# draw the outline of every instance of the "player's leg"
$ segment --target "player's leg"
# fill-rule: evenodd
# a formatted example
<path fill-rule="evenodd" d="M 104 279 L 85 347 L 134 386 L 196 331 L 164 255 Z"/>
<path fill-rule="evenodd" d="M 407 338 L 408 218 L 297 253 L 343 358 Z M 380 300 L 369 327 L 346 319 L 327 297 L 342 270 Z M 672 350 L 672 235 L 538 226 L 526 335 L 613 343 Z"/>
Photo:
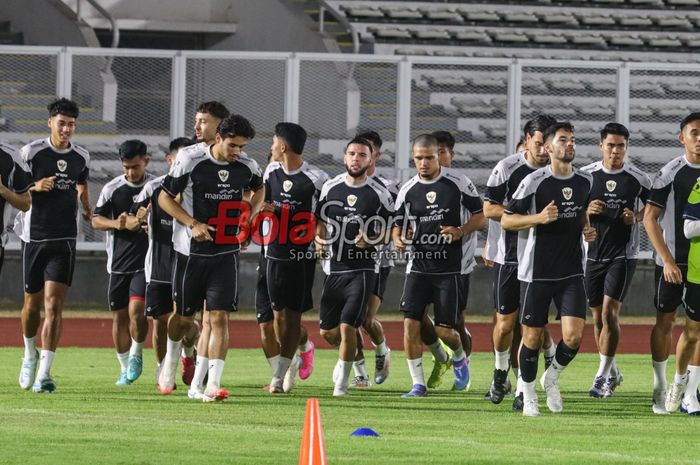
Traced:
<path fill-rule="evenodd" d="M 129 353 L 127 377 L 131 383 L 140 377 L 143 369 L 143 347 L 148 334 L 148 325 L 145 313 L 145 279 L 144 272 L 137 272 L 132 275 L 129 284 L 129 300 L 128 304 L 129 322 L 129 331 L 131 338 L 131 342 Z"/>
<path fill-rule="evenodd" d="M 51 376 L 50 372 L 60 338 L 63 324 L 62 319 L 63 307 L 67 293 L 69 288 L 67 284 L 53 281 L 46 281 L 44 288 L 44 305 L 45 313 L 44 324 L 42 328 L 42 346 L 36 378 L 33 387 L 33 392 L 52 392 L 56 390 L 56 385 Z"/>
<path fill-rule="evenodd" d="M 688 367 L 688 380 L 681 405 L 681 412 L 688 414 L 690 416 L 696 416 L 700 415 L 700 403 L 697 394 L 698 387 L 700 384 L 700 343 L 696 343 L 694 354 L 691 356 Z"/>
<path fill-rule="evenodd" d="M 131 384 L 127 375 L 129 354 L 131 343 L 129 328 L 130 323 L 128 305 L 129 301 L 128 296 L 128 290 L 129 282 L 127 275 L 117 274 L 112 273 L 109 277 L 108 284 L 108 296 L 109 306 L 112 313 L 112 335 L 117 357 L 120 367 L 120 372 L 115 385 L 124 386 Z"/>
<path fill-rule="evenodd" d="M 22 242 L 21 247 L 23 272 L 24 298 L 21 314 L 21 323 L 25 350 L 19 377 L 19 384 L 22 389 L 30 389 L 35 381 L 38 362 L 40 355 L 36 347 L 36 337 L 41 321 L 41 308 L 44 296 L 44 278 L 45 258 L 41 248 L 41 243 L 28 243 Z"/>
<path fill-rule="evenodd" d="M 683 301 L 686 311 L 686 320 L 683 332 L 681 334 L 676 347 L 676 369 L 673 383 L 666 397 L 665 406 L 666 410 L 670 413 L 674 412 L 679 408 L 682 398 L 685 393 L 689 378 L 688 367 L 696 350 L 697 343 L 700 338 L 700 285 L 690 283 L 686 283 Z M 695 393 L 696 386 L 692 392 Z"/>
<path fill-rule="evenodd" d="M 600 363 L 592 384 L 588 392 L 589 396 L 600 398 L 604 397 L 604 388 L 610 368 L 610 359 L 602 349 L 601 345 L 608 345 L 600 338 L 604 331 L 603 311 L 604 301 L 605 281 L 610 267 L 609 264 L 600 264 L 589 260 L 586 264 L 584 283 L 585 282 L 588 305 L 592 314 L 593 319 L 594 339 L 599 355 Z"/>
<path fill-rule="evenodd" d="M 505 265 L 496 265 L 495 269 L 494 290 L 494 305 L 496 309 L 494 329 L 492 335 L 492 341 L 495 358 L 494 374 L 489 396 L 492 402 L 497 404 L 501 402 L 508 391 L 508 373 L 510 361 L 517 358 L 517 350 L 520 344 L 513 346 L 514 331 L 518 324 L 517 320 L 520 303 L 520 286 L 517 277 L 517 266 Z"/>
<path fill-rule="evenodd" d="M 423 370 L 422 355 L 422 327 L 427 305 L 433 300 L 431 278 L 409 273 L 406 277 L 400 307 L 404 317 L 404 348 L 412 382 L 412 389 L 402 397 L 424 397 L 427 392 Z M 436 340 L 432 345 L 440 343 L 436 335 Z M 449 362 L 445 352 L 445 365 Z"/>
<path fill-rule="evenodd" d="M 374 291 L 370 297 L 367 309 L 367 314 L 363 323 L 363 328 L 370 338 L 375 348 L 375 382 L 379 384 L 383 383 L 389 375 L 390 361 L 390 350 L 387 344 L 383 328 L 380 322 L 376 317 L 382 302 L 391 268 L 389 267 L 382 267 L 377 275 Z"/>
<path fill-rule="evenodd" d="M 458 321 L 458 316 L 466 300 L 461 294 L 461 288 L 462 284 L 460 275 L 453 275 L 434 279 L 435 284 L 433 292 L 433 296 L 435 319 L 435 329 L 439 337 L 453 352 L 454 390 L 466 390 L 469 386 L 469 376 L 468 361 L 459 334 L 455 329 Z"/>
<path fill-rule="evenodd" d="M 319 323 L 320 331 L 320 335 L 333 347 L 339 350 L 342 337 L 340 333 L 341 315 L 342 309 L 344 304 L 342 294 L 342 288 L 344 284 L 342 275 L 328 275 L 325 280 L 320 305 L 320 319 Z M 341 382 L 343 378 L 346 380 L 345 386 L 347 386 L 347 379 L 352 369 L 352 360 L 348 362 L 341 360 L 339 351 L 339 358 L 335 365 L 332 375 L 332 379 L 334 387 L 338 385 L 342 386 Z"/>
<path fill-rule="evenodd" d="M 371 383 L 367 369 L 363 348 L 364 346 L 364 340 L 361 329 L 359 327 L 356 332 L 356 348 L 355 357 L 353 363 L 353 369 L 355 376 L 350 385 L 351 388 L 371 388 Z"/>
<path fill-rule="evenodd" d="M 299 356 L 301 360 L 301 365 L 299 369 L 299 377 L 303 380 L 308 379 L 312 373 L 314 366 L 315 346 L 308 336 L 308 332 L 302 324 L 301 329 L 299 343 Z M 313 308 L 313 289 L 316 266 L 316 259 L 307 259 L 303 261 L 306 274 L 304 284 L 304 298 L 303 313 Z"/>

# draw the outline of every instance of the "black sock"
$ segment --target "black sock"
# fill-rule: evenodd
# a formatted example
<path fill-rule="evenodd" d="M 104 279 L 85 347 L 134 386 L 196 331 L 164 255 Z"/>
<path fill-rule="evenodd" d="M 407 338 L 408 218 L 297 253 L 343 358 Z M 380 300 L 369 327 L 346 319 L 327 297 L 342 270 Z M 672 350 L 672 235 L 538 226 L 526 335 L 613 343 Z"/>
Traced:
<path fill-rule="evenodd" d="M 561 340 L 556 349 L 555 355 L 555 359 L 558 364 L 563 367 L 567 366 L 573 359 L 576 355 L 579 349 L 578 348 L 574 349 L 569 347 Z"/>
<path fill-rule="evenodd" d="M 536 379 L 538 366 L 539 350 L 530 349 L 523 344 L 520 349 L 519 358 L 520 372 L 522 381 L 528 383 L 532 382 Z"/>

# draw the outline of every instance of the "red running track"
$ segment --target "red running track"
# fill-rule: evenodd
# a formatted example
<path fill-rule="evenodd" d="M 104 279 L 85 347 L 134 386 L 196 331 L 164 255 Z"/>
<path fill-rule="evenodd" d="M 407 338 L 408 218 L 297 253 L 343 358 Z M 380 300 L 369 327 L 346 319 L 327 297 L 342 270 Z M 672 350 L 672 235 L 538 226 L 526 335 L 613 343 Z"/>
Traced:
<path fill-rule="evenodd" d="M 65 318 L 60 347 L 113 348 L 111 333 L 112 319 Z M 637 324 L 622 325 L 622 334 L 618 353 L 635 354 L 649 354 L 649 338 L 652 326 Z M 258 325 L 252 320 L 236 320 L 230 322 L 230 345 L 234 348 L 258 348 L 260 340 Z M 0 318 L 0 347 L 22 347 L 23 343 L 19 318 Z M 467 325 L 473 337 L 473 350 L 477 352 L 491 352 L 491 343 L 492 325 L 488 323 L 472 323 Z M 403 348 L 403 321 L 389 321 L 382 323 L 390 347 Z M 319 335 L 318 322 L 304 321 L 303 324 L 307 329 L 314 343 L 320 348 L 331 348 Z M 593 334 L 593 327 L 589 324 L 585 329 L 581 351 L 586 352 L 596 352 Z M 556 342 L 560 339 L 560 328 L 557 323 L 549 326 Z M 682 326 L 675 326 L 674 331 L 674 340 L 676 340 L 682 331 Z M 147 340 L 147 346 L 150 346 L 150 336 Z"/>

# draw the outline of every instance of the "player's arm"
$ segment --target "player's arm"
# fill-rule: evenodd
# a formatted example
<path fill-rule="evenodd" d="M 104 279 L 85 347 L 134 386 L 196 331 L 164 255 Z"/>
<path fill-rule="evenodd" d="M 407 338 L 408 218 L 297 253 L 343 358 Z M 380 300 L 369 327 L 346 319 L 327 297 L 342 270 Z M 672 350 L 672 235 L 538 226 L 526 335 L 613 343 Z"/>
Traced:
<path fill-rule="evenodd" d="M 0 197 L 4 198 L 9 204 L 18 209 L 24 212 L 28 211 L 31 206 L 31 196 L 28 191 L 17 193 L 12 190 L 4 185 L 0 178 Z"/>
<path fill-rule="evenodd" d="M 517 231 L 528 229 L 538 225 L 547 224 L 557 220 L 558 216 L 558 209 L 554 201 L 552 201 L 538 213 L 532 214 L 520 214 L 511 212 L 506 209 L 503 216 L 501 218 L 501 227 L 506 230 Z"/>
<path fill-rule="evenodd" d="M 83 210 L 83 217 L 86 221 L 91 218 L 93 213 L 89 198 L 89 190 L 88 186 L 87 181 L 83 182 L 79 182 L 76 184 L 78 200 L 82 206 Z"/>
<path fill-rule="evenodd" d="M 684 234 L 687 239 L 692 239 L 700 236 L 700 220 L 695 220 L 685 219 L 684 224 Z"/>
<path fill-rule="evenodd" d="M 664 278 L 667 282 L 678 284 L 682 284 L 682 274 L 675 261 L 663 238 L 663 233 L 658 221 L 663 209 L 653 204 L 647 204 L 643 220 L 644 226 L 650 241 L 656 253 L 662 259 Z"/>
<path fill-rule="evenodd" d="M 497 203 L 493 203 L 488 200 L 484 200 L 483 207 L 483 213 L 484 217 L 488 219 L 492 219 L 496 221 L 500 221 L 505 209 L 504 205 Z"/>
<path fill-rule="evenodd" d="M 127 212 L 122 212 L 118 217 L 114 219 L 103 216 L 99 214 L 93 215 L 91 221 L 93 228 L 100 231 L 119 230 L 127 229 L 126 227 L 128 216 Z"/>
<path fill-rule="evenodd" d="M 215 230 L 215 228 L 209 225 L 201 223 L 196 220 L 186 212 L 182 206 L 164 189 L 159 193 L 158 200 L 158 205 L 162 209 L 176 220 L 187 227 L 192 230 L 192 238 L 196 241 L 200 242 L 205 241 L 214 241 L 209 232 Z"/>

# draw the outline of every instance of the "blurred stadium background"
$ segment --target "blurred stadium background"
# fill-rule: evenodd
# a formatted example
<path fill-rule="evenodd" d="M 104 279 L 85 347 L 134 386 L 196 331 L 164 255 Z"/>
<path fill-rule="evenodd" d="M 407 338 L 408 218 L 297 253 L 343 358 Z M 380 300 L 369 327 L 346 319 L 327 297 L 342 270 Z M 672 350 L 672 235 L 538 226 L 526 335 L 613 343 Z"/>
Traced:
<path fill-rule="evenodd" d="M 91 194 L 93 205 L 104 183 L 122 172 L 115 151 L 123 139 L 144 139 L 152 152 L 151 172 L 165 173 L 164 151 L 171 138 L 191 135 L 195 107 L 205 100 L 218 100 L 254 121 L 258 134 L 246 151 L 264 167 L 276 121 L 299 121 L 309 132 L 305 158 L 334 175 L 342 171 L 340 160 L 345 142 L 359 129 L 376 129 L 385 141 L 380 171 L 401 180 L 412 176 L 409 141 L 422 131 L 450 130 L 457 140 L 455 166 L 464 170 L 481 192 L 496 161 L 513 152 L 525 120 L 544 112 L 572 121 L 576 129 L 578 167 L 599 159 L 597 133 L 606 122 L 615 121 L 628 125 L 632 134 L 628 158 L 651 176 L 670 159 L 683 153 L 677 138 L 679 120 L 693 110 L 700 94 L 700 67 L 693 52 L 700 46 L 700 0 L 532 0 L 528 1 L 262 0 L 169 0 L 166 7 L 154 0 L 3 0 L 0 23 L 0 140 L 18 146 L 47 135 L 45 105 L 57 95 L 72 98 L 82 106 L 75 142 L 91 151 Z M 81 220 L 79 242 L 80 258 L 69 303 L 104 303 L 104 236 Z M 21 299 L 19 244 L 14 237 L 0 283 L 1 303 L 11 306 Z M 631 313 L 652 314 L 651 263 L 639 267 L 627 305 Z M 490 273 L 481 267 L 475 273 L 469 307 L 470 312 L 490 313 Z M 242 279 L 253 279 L 257 258 L 253 250 L 242 263 Z M 402 277 L 396 269 L 387 302 L 391 307 L 400 297 Z M 252 307 L 253 285 L 245 286 L 241 304 Z M 643 238 L 644 258 L 652 257 L 648 241 Z"/>

